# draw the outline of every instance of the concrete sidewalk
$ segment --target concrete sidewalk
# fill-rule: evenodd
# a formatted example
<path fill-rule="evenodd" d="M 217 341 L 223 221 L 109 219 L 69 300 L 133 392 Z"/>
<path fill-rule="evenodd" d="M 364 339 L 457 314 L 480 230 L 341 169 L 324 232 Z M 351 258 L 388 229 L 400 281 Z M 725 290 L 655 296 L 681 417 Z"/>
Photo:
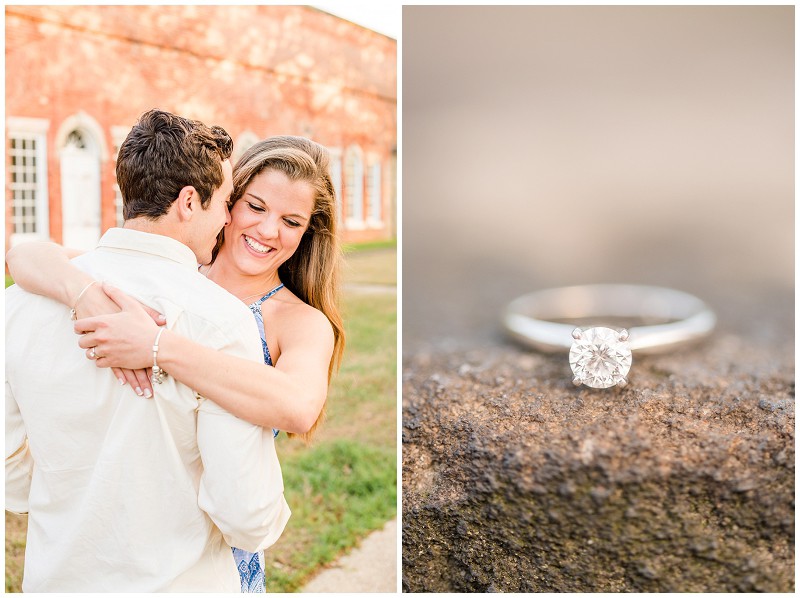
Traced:
<path fill-rule="evenodd" d="M 392 519 L 381 529 L 371 533 L 358 546 L 313 578 L 301 591 L 305 593 L 394 593 L 398 592 L 397 583 L 397 519 Z"/>

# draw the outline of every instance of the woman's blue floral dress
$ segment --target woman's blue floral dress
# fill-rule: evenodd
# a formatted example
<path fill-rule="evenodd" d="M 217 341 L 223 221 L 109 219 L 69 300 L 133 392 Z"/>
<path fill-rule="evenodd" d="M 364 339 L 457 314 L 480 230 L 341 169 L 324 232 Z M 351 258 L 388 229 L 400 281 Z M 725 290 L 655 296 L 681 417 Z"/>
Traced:
<path fill-rule="evenodd" d="M 251 553 L 233 546 L 232 551 L 240 576 L 242 593 L 265 593 L 264 559 L 263 552 Z M 273 365 L 266 341 L 261 304 L 285 286 L 282 284 L 248 306 L 253 313 L 257 323 L 262 342 L 264 361 L 267 365 Z M 273 429 L 273 433 L 276 437 L 279 431 Z"/>

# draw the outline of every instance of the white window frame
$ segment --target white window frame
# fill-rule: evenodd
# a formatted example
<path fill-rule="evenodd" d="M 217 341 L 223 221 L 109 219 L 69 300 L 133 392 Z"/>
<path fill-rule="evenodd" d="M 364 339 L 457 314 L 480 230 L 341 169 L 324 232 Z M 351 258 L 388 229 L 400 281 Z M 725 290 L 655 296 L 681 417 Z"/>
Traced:
<path fill-rule="evenodd" d="M 103 224 L 103 199 L 102 176 L 104 164 L 110 157 L 105 131 L 98 121 L 82 109 L 64 119 L 55 136 L 54 147 L 59 153 L 61 185 L 62 241 L 65 245 L 78 249 L 93 249 L 104 231 Z M 85 146 L 81 151 L 89 153 L 95 162 L 92 168 L 97 176 L 90 189 L 84 189 L 91 194 L 87 200 L 81 199 L 81 209 L 91 209 L 90 222 L 97 225 L 96 240 L 94 226 L 90 229 L 83 227 L 84 234 L 75 236 L 77 229 L 73 229 L 71 220 L 75 215 L 69 212 L 76 206 L 69 199 L 64 173 L 65 151 L 69 152 L 70 138 L 75 131 L 82 136 Z M 85 236 L 86 230 L 91 230 L 91 236 Z M 70 198 L 75 203 L 75 197 Z"/>
<path fill-rule="evenodd" d="M 121 146 L 124 142 L 131 130 L 131 127 L 114 125 L 110 127 L 113 149 L 112 147 L 113 155 L 113 161 L 116 163 Z"/>
<path fill-rule="evenodd" d="M 330 159 L 330 174 L 334 189 L 335 195 L 335 199 L 336 221 L 338 225 L 342 225 L 342 191 L 343 173 L 342 150 L 339 148 L 327 148 Z"/>
<path fill-rule="evenodd" d="M 122 227 L 124 223 L 124 214 L 123 201 L 121 191 L 118 183 L 115 182 L 113 185 L 114 194 L 115 216 L 115 227 Z"/>
<path fill-rule="evenodd" d="M 383 228 L 384 224 L 382 218 L 382 164 L 377 156 L 371 155 L 367 162 L 367 206 L 368 212 L 366 220 L 367 226 L 371 228 Z"/>
<path fill-rule="evenodd" d="M 7 165 L 11 170 L 11 140 L 24 138 L 33 140 L 35 145 L 35 154 L 36 182 L 33 188 L 34 194 L 35 225 L 36 231 L 32 233 L 24 233 L 12 232 L 9 240 L 11 246 L 28 241 L 50 239 L 49 220 L 49 202 L 47 178 L 47 134 L 49 127 L 49 121 L 45 119 L 22 117 L 9 117 L 6 122 L 7 130 L 7 150 L 9 154 Z M 9 182 L 12 195 L 12 228 L 15 222 L 14 209 L 14 195 L 17 184 Z"/>
<path fill-rule="evenodd" d="M 348 230 L 360 230 L 366 227 L 364 219 L 364 159 L 363 152 L 359 146 L 355 145 L 349 147 L 345 154 L 344 170 L 346 199 L 346 212 L 345 225 Z"/>
<path fill-rule="evenodd" d="M 122 227 L 124 222 L 124 215 L 122 195 L 119 185 L 116 179 L 116 163 L 118 159 L 118 154 L 121 147 L 131 130 L 132 127 L 115 125 L 110 127 L 112 142 L 112 146 L 114 166 L 114 181 L 113 185 L 115 210 L 115 227 Z"/>

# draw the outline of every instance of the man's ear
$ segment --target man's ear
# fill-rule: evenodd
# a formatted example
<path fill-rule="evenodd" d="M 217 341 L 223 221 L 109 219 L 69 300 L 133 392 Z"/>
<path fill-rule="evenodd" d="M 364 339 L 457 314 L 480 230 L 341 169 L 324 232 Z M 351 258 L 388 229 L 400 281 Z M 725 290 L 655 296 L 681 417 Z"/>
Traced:
<path fill-rule="evenodd" d="M 185 222 L 190 221 L 192 217 L 201 207 L 200 197 L 196 189 L 192 186 L 185 186 L 180 191 L 178 197 L 175 202 L 176 213 L 180 221 Z"/>

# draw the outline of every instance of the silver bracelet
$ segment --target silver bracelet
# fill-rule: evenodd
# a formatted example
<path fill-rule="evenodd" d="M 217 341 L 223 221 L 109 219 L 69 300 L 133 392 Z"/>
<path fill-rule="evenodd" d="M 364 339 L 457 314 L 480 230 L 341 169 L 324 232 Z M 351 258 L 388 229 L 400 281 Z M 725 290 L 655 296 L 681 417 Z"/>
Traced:
<path fill-rule="evenodd" d="M 77 319 L 76 309 L 80 300 L 90 287 L 99 281 L 93 280 L 85 286 L 79 294 L 74 303 L 73 307 L 70 311 L 70 317 L 73 321 Z"/>
<path fill-rule="evenodd" d="M 157 365 L 157 355 L 159 347 L 159 341 L 162 334 L 166 328 L 162 326 L 156 336 L 152 349 L 153 351 L 153 372 L 151 378 L 151 382 L 154 384 L 161 384 L 165 376 L 168 375 L 164 370 Z"/>

